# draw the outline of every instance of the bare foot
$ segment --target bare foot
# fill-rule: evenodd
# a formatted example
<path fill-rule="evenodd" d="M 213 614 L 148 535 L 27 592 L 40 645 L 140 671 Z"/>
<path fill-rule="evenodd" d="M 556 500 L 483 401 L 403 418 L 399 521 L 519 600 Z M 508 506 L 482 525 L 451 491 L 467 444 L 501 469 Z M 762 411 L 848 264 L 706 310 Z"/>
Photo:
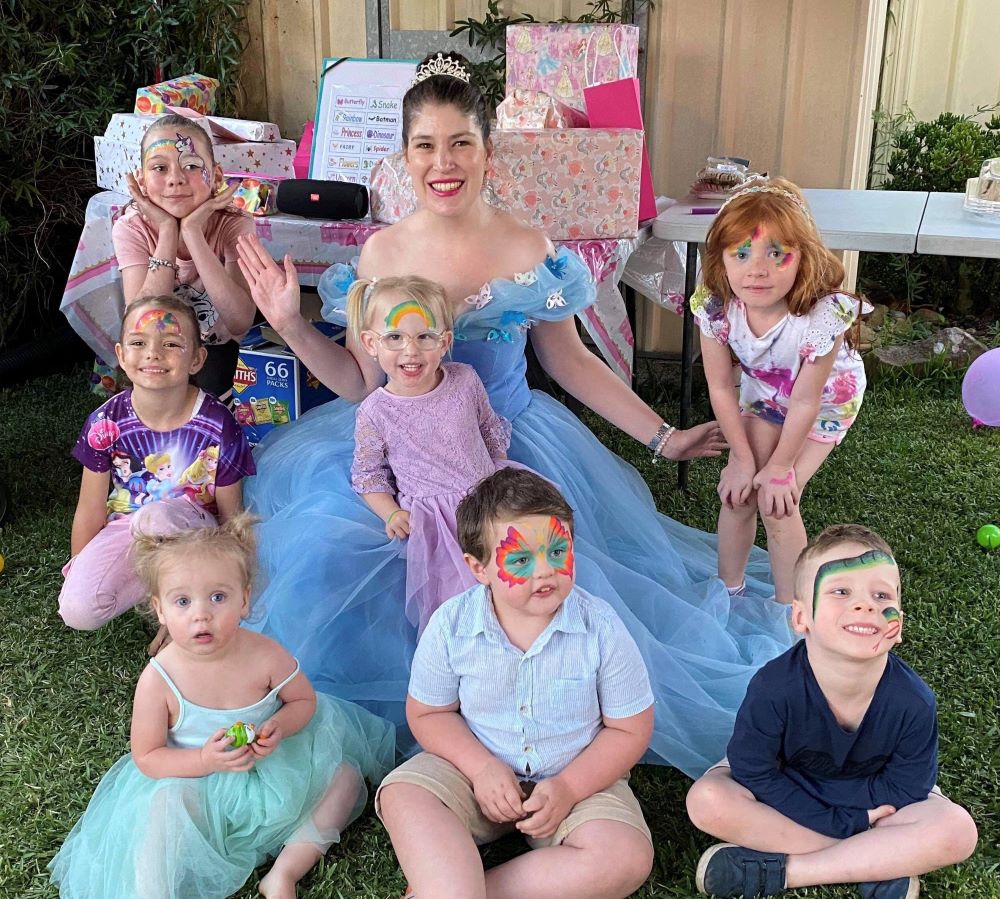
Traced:
<path fill-rule="evenodd" d="M 296 881 L 287 876 L 282 876 L 282 872 L 273 869 L 260 881 L 258 889 L 261 896 L 267 899 L 296 899 Z"/>
<path fill-rule="evenodd" d="M 147 652 L 150 657 L 156 656 L 161 649 L 171 641 L 170 635 L 165 625 L 160 625 L 156 635 L 147 647 Z"/>

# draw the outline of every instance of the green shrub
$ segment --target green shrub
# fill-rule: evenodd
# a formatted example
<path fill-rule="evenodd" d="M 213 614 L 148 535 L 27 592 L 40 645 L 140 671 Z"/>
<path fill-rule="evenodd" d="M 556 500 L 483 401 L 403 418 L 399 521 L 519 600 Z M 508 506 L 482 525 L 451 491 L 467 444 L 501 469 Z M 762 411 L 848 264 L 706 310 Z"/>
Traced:
<path fill-rule="evenodd" d="M 46 332 L 59 324 L 58 305 L 80 233 L 87 198 L 96 191 L 92 136 L 102 134 L 112 112 L 132 110 L 136 87 L 155 82 L 159 63 L 166 78 L 196 71 L 223 80 L 219 109 L 233 114 L 246 0 L 179 0 L 158 4 L 134 0 L 106 0 L 94 4 L 63 0 L 0 0 L 0 162 L 6 175 L 0 182 L 0 347 Z"/>
<path fill-rule="evenodd" d="M 871 181 L 882 189 L 948 192 L 964 192 L 967 179 L 978 175 L 984 159 L 1000 156 L 1000 118 L 995 107 L 981 107 L 972 115 L 942 114 L 932 122 L 917 121 L 910 109 L 897 116 L 875 115 L 879 132 Z M 930 305 L 950 316 L 1000 315 L 1000 260 L 923 255 L 860 254 L 859 285 L 875 301 L 904 306 Z M 992 113 L 987 121 L 979 120 Z"/>

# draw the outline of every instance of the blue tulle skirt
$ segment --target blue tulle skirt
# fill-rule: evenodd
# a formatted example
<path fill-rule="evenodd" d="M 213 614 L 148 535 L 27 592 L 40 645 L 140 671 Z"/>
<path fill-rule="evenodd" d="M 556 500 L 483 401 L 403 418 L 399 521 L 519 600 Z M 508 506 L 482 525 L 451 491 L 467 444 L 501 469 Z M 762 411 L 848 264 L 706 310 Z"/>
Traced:
<path fill-rule="evenodd" d="M 723 755 L 750 677 L 762 665 L 792 644 L 787 607 L 773 602 L 767 556 L 755 548 L 747 570 L 748 596 L 731 599 L 717 575 L 716 538 L 657 513 L 648 488 L 636 470 L 608 450 L 570 411 L 547 395 L 534 391 L 528 407 L 514 419 L 509 457 L 555 481 L 574 509 L 577 583 L 610 603 L 623 619 L 647 663 L 655 699 L 655 729 L 647 760 L 675 766 L 696 777 Z M 244 483 L 249 507 L 263 518 L 258 537 L 263 579 L 250 622 L 294 652 L 315 688 L 358 703 L 398 724 L 397 747 L 406 755 L 415 748 L 405 724 L 404 705 L 416 632 L 404 613 L 406 575 L 405 542 L 387 540 L 382 522 L 351 489 L 349 475 L 353 452 L 354 405 L 337 399 L 272 434 L 257 451 L 257 476 Z"/>

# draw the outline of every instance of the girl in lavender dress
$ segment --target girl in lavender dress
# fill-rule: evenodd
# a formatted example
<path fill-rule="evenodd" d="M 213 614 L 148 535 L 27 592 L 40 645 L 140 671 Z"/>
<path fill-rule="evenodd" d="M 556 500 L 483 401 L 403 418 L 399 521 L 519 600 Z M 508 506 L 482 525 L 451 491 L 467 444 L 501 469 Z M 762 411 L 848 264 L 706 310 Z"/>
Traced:
<path fill-rule="evenodd" d="M 482 381 L 469 364 L 442 361 L 453 340 L 453 316 L 443 288 L 437 283 L 415 276 L 354 281 L 348 293 L 347 318 L 352 337 L 377 361 L 387 380 L 358 406 L 355 419 L 355 447 L 351 475 L 352 487 L 384 522 L 387 536 L 406 541 L 406 616 L 421 631 L 440 603 L 476 584 L 456 539 L 456 508 L 468 490 L 506 461 L 512 425 L 492 410 Z"/>

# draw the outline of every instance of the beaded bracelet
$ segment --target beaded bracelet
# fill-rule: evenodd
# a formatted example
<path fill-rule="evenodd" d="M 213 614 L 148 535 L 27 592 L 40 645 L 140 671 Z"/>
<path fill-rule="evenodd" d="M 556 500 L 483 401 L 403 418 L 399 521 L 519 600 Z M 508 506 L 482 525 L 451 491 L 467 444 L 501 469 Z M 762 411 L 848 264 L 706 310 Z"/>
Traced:
<path fill-rule="evenodd" d="M 386 521 L 386 525 L 388 526 L 396 515 L 404 511 L 401 507 L 392 512 Z"/>
<path fill-rule="evenodd" d="M 152 272 L 159 267 L 167 267 L 172 269 L 176 273 L 178 270 L 178 266 L 173 262 L 169 260 L 150 256 L 148 262 L 148 271 Z"/>
<path fill-rule="evenodd" d="M 665 447 L 677 429 L 664 421 L 652 439 L 647 445 L 652 454 L 652 463 L 655 464 L 662 458 L 662 451 Z"/>

